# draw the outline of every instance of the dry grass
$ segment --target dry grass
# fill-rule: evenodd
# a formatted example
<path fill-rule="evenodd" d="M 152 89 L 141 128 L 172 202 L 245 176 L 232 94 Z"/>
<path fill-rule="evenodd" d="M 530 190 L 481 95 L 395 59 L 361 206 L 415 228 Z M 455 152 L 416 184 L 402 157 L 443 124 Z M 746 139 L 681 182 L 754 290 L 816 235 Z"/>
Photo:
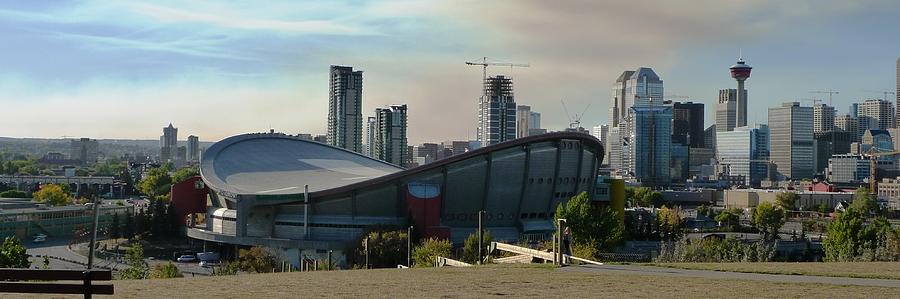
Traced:
<path fill-rule="evenodd" d="M 771 263 L 659 263 L 653 265 L 668 267 L 686 269 L 754 273 L 797 275 L 808 275 L 842 277 L 869 278 L 900 279 L 900 262 L 834 262 L 824 263 L 820 262 L 796 263 L 783 263 L 773 262 Z"/>
<path fill-rule="evenodd" d="M 490 266 L 467 268 L 418 269 L 407 270 L 391 269 L 242 275 L 223 277 L 208 277 L 131 281 L 115 281 L 116 297 L 141 298 L 304 298 L 312 297 L 371 298 L 466 298 L 503 296 L 536 298 L 547 297 L 590 298 L 602 297 L 629 298 L 685 297 L 692 298 L 726 297 L 731 298 L 770 298 L 801 297 L 853 298 L 900 297 L 900 288 L 781 283 L 761 281 L 691 278 L 556 271 L 546 266 Z"/>

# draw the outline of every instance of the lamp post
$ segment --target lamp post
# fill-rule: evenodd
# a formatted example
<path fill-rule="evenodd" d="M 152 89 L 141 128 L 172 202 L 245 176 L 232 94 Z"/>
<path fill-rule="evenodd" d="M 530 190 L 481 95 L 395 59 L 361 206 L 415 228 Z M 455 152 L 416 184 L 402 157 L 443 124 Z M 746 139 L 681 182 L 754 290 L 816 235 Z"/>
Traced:
<path fill-rule="evenodd" d="M 477 233 L 478 241 L 478 259 L 477 264 L 482 264 L 483 258 L 483 218 L 484 212 L 485 211 L 481 210 L 478 213 L 478 229 Z"/>
<path fill-rule="evenodd" d="M 93 210 L 94 214 L 93 225 L 91 237 L 89 247 L 89 252 L 87 268 L 89 270 L 93 269 L 94 253 L 96 244 L 96 239 L 98 227 L 99 217 L 99 209 L 101 202 L 98 197 L 94 196 Z"/>
<path fill-rule="evenodd" d="M 409 226 L 407 232 L 407 267 L 411 267 L 412 266 L 411 261 L 411 234 L 413 227 L 414 226 Z"/>
<path fill-rule="evenodd" d="M 557 240 L 556 244 L 557 246 L 556 255 L 558 264 L 556 265 L 561 266 L 562 266 L 564 262 L 564 259 L 562 251 L 562 243 L 563 239 L 562 232 L 562 226 L 566 223 L 566 219 L 559 218 L 558 220 L 557 218 Z"/>

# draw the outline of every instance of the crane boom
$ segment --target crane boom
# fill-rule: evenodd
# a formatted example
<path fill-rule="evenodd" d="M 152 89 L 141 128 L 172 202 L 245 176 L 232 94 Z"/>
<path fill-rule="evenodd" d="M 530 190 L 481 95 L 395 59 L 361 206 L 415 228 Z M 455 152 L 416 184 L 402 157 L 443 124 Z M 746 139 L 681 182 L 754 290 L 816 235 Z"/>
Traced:
<path fill-rule="evenodd" d="M 530 64 L 526 63 L 519 63 L 497 62 L 489 62 L 487 57 L 482 57 L 480 62 L 476 60 L 472 61 L 466 61 L 465 64 L 475 66 L 482 66 L 483 70 L 483 80 L 486 79 L 486 70 L 488 66 L 498 66 L 519 67 L 530 67 Z"/>

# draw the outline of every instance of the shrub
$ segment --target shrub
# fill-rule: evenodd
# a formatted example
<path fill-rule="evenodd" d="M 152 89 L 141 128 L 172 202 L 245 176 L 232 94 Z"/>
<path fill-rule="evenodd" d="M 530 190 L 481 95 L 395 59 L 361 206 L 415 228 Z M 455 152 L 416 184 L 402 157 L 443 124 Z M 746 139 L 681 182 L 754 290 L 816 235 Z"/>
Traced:
<path fill-rule="evenodd" d="M 374 268 L 393 268 L 400 264 L 407 264 L 407 235 L 406 231 L 383 229 L 376 229 L 365 234 L 358 240 L 357 245 L 352 251 L 354 255 L 352 259 L 355 264 L 362 265 L 361 268 L 365 268 L 366 254 L 365 237 L 368 236 L 369 264 Z"/>
<path fill-rule="evenodd" d="M 273 252 L 261 246 L 254 246 L 249 249 L 241 249 L 239 252 L 239 266 L 240 270 L 250 273 L 268 273 L 273 272 L 277 265 L 277 258 Z"/>
<path fill-rule="evenodd" d="M 683 238 L 676 242 L 662 242 L 660 253 L 656 260 L 658 262 L 769 262 L 774 258 L 775 252 L 774 244 L 761 241 L 746 243 L 733 238 L 710 238 L 695 240 L 690 240 Z"/>
<path fill-rule="evenodd" d="M 151 270 L 149 274 L 149 278 L 154 279 L 164 279 L 171 278 L 182 277 L 182 276 L 177 267 L 171 262 L 164 264 L 158 264 Z"/>
<path fill-rule="evenodd" d="M 432 238 L 430 238 L 423 241 L 422 244 L 416 247 L 413 252 L 413 258 L 416 267 L 433 267 L 437 257 L 441 256 L 444 257 L 450 257 L 452 246 L 449 240 Z"/>
<path fill-rule="evenodd" d="M 239 270 L 240 266 L 239 262 L 234 261 L 230 261 L 225 263 L 218 267 L 214 268 L 211 275 L 216 276 L 236 275 Z"/>
<path fill-rule="evenodd" d="M 477 231 L 468 236 L 464 243 L 463 254 L 461 260 L 465 262 L 474 264 L 478 262 L 478 236 Z M 487 230 L 485 230 L 483 235 L 483 239 L 482 246 L 488 246 L 493 240 L 491 233 Z M 482 253 L 487 254 L 486 250 L 483 250 Z"/>
<path fill-rule="evenodd" d="M 15 190 L 8 190 L 6 191 L 0 192 L 0 198 L 29 198 L 28 194 L 24 192 Z"/>

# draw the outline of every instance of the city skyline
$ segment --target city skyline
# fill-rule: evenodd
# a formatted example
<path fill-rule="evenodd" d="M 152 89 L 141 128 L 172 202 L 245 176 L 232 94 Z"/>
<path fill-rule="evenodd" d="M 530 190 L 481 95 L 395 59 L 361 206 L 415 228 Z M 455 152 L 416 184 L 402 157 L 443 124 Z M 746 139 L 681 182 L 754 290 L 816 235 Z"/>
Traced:
<path fill-rule="evenodd" d="M 262 7 L 248 3 L 214 4 L 183 4 L 109 3 L 88 1 L 70 4 L 18 3 L 0 5 L 0 36 L 14 46 L 0 51 L 0 103 L 17 111 L 0 121 L 1 136 L 57 138 L 66 135 L 96 138 L 156 139 L 159 125 L 172 123 L 209 141 L 248 132 L 326 133 L 328 65 L 347 65 L 366 71 L 363 111 L 402 101 L 418 112 L 410 115 L 409 144 L 445 139 L 472 140 L 476 125 L 445 126 L 475 113 L 481 89 L 481 72 L 462 63 L 483 55 L 507 62 L 531 63 L 531 68 L 488 67 L 488 74 L 509 74 L 517 84 L 516 102 L 542 112 L 542 127 L 561 131 L 569 122 L 559 102 L 560 97 L 575 111 L 592 104 L 581 121 L 584 127 L 607 123 L 611 86 L 623 70 L 651 67 L 666 81 L 666 94 L 683 95 L 706 106 L 706 126 L 712 123 L 718 90 L 735 86 L 727 71 L 742 50 L 744 59 L 755 68 L 753 78 L 746 82 L 750 93 L 748 124 L 766 123 L 766 108 L 815 96 L 808 91 L 832 88 L 841 92 L 833 98 L 838 114 L 845 114 L 849 103 L 884 97 L 879 91 L 894 89 L 898 41 L 880 37 L 897 35 L 899 5 L 886 1 L 821 5 L 806 1 L 737 3 L 699 2 L 689 5 L 647 2 L 623 3 L 568 3 L 561 5 L 532 2 L 484 4 L 492 8 L 471 14 L 466 4 L 410 1 L 386 3 L 295 3 Z M 639 24 L 628 21 L 638 16 L 649 21 Z M 546 46 L 567 43 L 566 49 Z M 576 17 L 590 11 L 592 18 Z"/>

